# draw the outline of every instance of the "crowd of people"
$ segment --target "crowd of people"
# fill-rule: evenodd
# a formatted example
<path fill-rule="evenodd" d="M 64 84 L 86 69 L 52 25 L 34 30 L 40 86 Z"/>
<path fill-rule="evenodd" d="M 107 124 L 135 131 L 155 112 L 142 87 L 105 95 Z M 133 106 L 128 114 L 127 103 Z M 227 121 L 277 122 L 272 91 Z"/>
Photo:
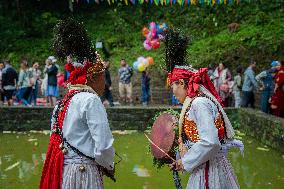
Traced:
<path fill-rule="evenodd" d="M 261 93 L 260 106 L 261 110 L 266 113 L 270 113 L 276 116 L 284 117 L 284 72 L 283 61 L 273 61 L 268 69 L 263 71 L 256 76 L 255 71 L 257 64 L 255 61 L 251 61 L 249 66 L 244 72 L 243 68 L 239 66 L 236 70 L 236 75 L 233 77 L 230 71 L 224 63 L 220 63 L 216 69 L 214 70 L 211 65 L 208 68 L 208 73 L 218 93 L 224 102 L 224 106 L 233 106 L 237 108 L 242 107 L 248 107 L 255 108 L 255 92 L 258 91 Z"/>
<path fill-rule="evenodd" d="M 7 60 L 0 62 L 0 94 L 1 98 L 0 105 L 6 104 L 9 106 L 17 105 L 32 106 L 44 105 L 52 107 L 55 105 L 59 95 L 59 89 L 65 87 L 64 84 L 67 80 L 70 74 L 64 69 L 63 73 L 60 70 L 60 66 L 56 64 L 57 60 L 54 56 L 50 56 L 46 59 L 44 68 L 41 72 L 39 62 L 35 62 L 30 68 L 27 59 L 21 61 L 19 73 L 11 66 L 10 62 Z M 132 88 L 132 84 L 131 79 L 133 75 L 133 68 L 127 64 L 125 59 L 121 59 L 120 67 L 118 71 L 118 76 L 119 80 L 118 84 L 119 92 L 119 103 L 123 105 L 133 105 Z M 111 63 L 108 60 L 104 61 L 105 67 L 105 90 L 101 98 L 101 99 L 105 106 L 114 106 L 112 91 L 112 84 L 111 75 L 109 69 Z M 141 79 L 141 103 L 144 105 L 148 105 L 150 101 L 150 77 L 148 71 L 146 70 L 142 72 Z M 71 57 L 67 57 L 66 63 L 73 61 Z M 39 96 L 43 98 L 38 98 Z"/>
<path fill-rule="evenodd" d="M 236 75 L 233 76 L 226 64 L 221 63 L 215 68 L 211 65 L 208 66 L 208 74 L 223 102 L 225 107 L 232 106 L 237 108 L 242 107 L 248 107 L 255 108 L 255 91 L 261 92 L 260 106 L 261 110 L 266 113 L 270 113 L 277 116 L 284 117 L 284 104 L 282 99 L 284 99 L 284 69 L 282 61 L 273 61 L 268 69 L 263 71 L 256 76 L 255 69 L 257 65 L 255 61 L 251 61 L 249 67 L 245 70 L 239 66 L 236 70 Z M 54 56 L 49 56 L 46 60 L 43 72 L 39 68 L 39 63 L 35 62 L 30 68 L 27 60 L 23 59 L 21 62 L 19 73 L 13 68 L 8 60 L 0 62 L 0 94 L 1 98 L 0 103 L 3 104 L 4 102 L 10 106 L 21 104 L 27 106 L 36 106 L 43 103 L 49 106 L 54 106 L 59 95 L 59 88 L 64 86 L 64 82 L 68 79 L 69 74 L 64 68 L 64 73 L 60 72 L 59 65 L 55 63 L 58 61 Z M 132 84 L 133 68 L 127 63 L 125 59 L 121 59 L 118 71 L 118 80 L 119 103 L 125 105 L 133 105 L 133 101 L 132 92 L 133 94 Z M 105 106 L 114 106 L 112 91 L 112 84 L 111 75 L 109 69 L 110 63 L 107 59 L 104 63 L 106 68 L 105 75 L 105 90 L 101 98 Z M 141 73 L 141 104 L 147 106 L 151 100 L 150 85 L 151 78 L 147 69 Z M 179 104 L 173 95 L 172 101 L 175 105 Z M 72 62 L 72 58 L 67 56 L 67 62 Z M 43 98 L 37 99 L 40 94 Z"/>
<path fill-rule="evenodd" d="M 53 56 L 49 56 L 46 60 L 44 69 L 41 72 L 38 62 L 34 62 L 30 68 L 27 60 L 23 59 L 20 64 L 20 69 L 18 73 L 15 68 L 12 67 L 9 60 L 5 60 L 2 62 L 0 62 L 0 97 L 1 95 L 0 104 L 6 104 L 9 106 L 17 105 L 32 106 L 36 106 L 41 104 L 45 104 L 49 106 L 54 106 L 56 102 L 56 99 L 59 95 L 59 87 L 62 87 L 64 82 L 64 76 L 59 70 L 59 65 L 56 64 L 57 59 Z M 45 98 L 38 98 L 39 95 L 43 96 Z"/>

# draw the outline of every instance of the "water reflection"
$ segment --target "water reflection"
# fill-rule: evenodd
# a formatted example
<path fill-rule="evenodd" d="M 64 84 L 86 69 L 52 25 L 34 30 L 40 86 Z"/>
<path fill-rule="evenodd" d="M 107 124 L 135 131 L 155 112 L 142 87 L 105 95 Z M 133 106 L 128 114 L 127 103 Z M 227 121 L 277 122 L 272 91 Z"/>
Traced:
<path fill-rule="evenodd" d="M 48 143 L 49 135 L 35 133 L 23 134 L 11 133 L 9 134 L 0 134 L 0 183 L 1 189 L 16 189 L 14 188 L 29 189 L 38 188 L 39 181 L 41 173 L 42 166 L 45 159 L 45 154 Z M 123 160 L 117 167 L 117 184 L 105 179 L 105 188 L 118 189 L 124 188 L 139 189 L 155 189 L 174 188 L 171 172 L 165 167 L 158 171 L 152 165 L 152 161 L 148 151 L 148 145 L 147 141 L 142 134 L 137 133 L 127 134 L 123 132 L 115 134 L 115 146 L 119 154 L 121 154 Z M 245 143 L 245 154 L 243 158 L 237 149 L 230 152 L 229 156 L 239 180 L 241 187 L 247 189 L 264 188 L 281 189 L 284 184 L 284 155 L 261 144 L 250 137 L 248 137 L 243 133 L 238 132 L 237 134 Z M 185 187 L 189 175 L 186 174 L 182 176 L 182 182 Z"/>
<path fill-rule="evenodd" d="M 0 157 L 0 166 L 1 164 L 0 173 L 0 177 L 2 180 L 6 180 L 7 179 L 7 175 L 12 174 L 10 173 L 14 174 L 17 172 L 18 172 L 17 176 L 19 179 L 18 181 L 24 182 L 32 178 L 32 175 L 36 175 L 37 173 L 37 166 L 40 170 L 43 160 L 42 162 L 42 157 L 45 157 L 45 153 L 42 153 L 40 157 L 36 154 L 32 154 L 31 159 L 31 161 L 24 161 L 22 160 L 16 161 L 16 158 L 14 158 L 14 155 L 6 155 L 2 157 Z M 3 167 L 5 167 L 1 165 L 9 165 L 5 168 L 1 168 Z M 3 158 L 3 162 L 2 164 L 2 160 Z"/>
<path fill-rule="evenodd" d="M 134 173 L 139 177 L 149 177 L 150 175 L 148 169 L 147 169 L 142 165 L 135 165 L 133 168 L 132 172 Z"/>

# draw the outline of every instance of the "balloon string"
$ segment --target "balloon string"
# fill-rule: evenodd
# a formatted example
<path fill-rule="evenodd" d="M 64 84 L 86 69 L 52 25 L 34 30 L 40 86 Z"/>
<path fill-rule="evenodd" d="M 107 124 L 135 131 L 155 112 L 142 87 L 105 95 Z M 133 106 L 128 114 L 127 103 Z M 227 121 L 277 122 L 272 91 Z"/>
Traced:
<path fill-rule="evenodd" d="M 161 152 L 169 158 L 174 162 L 175 162 L 175 159 L 174 159 L 162 149 L 153 142 L 146 134 L 145 132 L 144 134 L 145 136 L 151 144 L 161 151 Z"/>

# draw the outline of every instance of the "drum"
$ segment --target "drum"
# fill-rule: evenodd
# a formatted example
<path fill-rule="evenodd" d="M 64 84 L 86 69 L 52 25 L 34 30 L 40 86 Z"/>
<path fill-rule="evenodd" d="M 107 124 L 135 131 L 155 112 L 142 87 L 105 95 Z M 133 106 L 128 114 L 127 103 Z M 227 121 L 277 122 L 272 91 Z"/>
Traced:
<path fill-rule="evenodd" d="M 175 159 L 174 147 L 177 145 L 176 139 L 175 128 L 177 128 L 178 122 L 178 118 L 173 115 L 169 113 L 165 112 L 166 113 L 163 113 L 157 118 L 152 127 L 151 134 L 150 133 L 151 151 L 152 155 L 157 159 L 171 160 Z"/>

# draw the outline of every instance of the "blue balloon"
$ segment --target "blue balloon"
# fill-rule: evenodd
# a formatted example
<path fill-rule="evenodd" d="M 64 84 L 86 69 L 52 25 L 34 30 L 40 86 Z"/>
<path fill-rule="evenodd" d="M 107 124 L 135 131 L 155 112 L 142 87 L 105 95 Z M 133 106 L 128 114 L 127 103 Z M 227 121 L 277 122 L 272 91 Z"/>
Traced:
<path fill-rule="evenodd" d="M 161 27 L 159 26 L 161 25 L 157 25 L 157 34 L 161 34 L 163 32 L 163 28 Z"/>
<path fill-rule="evenodd" d="M 138 68 L 139 62 L 137 61 L 136 60 L 133 64 L 133 68 L 136 70 L 138 70 Z"/>

